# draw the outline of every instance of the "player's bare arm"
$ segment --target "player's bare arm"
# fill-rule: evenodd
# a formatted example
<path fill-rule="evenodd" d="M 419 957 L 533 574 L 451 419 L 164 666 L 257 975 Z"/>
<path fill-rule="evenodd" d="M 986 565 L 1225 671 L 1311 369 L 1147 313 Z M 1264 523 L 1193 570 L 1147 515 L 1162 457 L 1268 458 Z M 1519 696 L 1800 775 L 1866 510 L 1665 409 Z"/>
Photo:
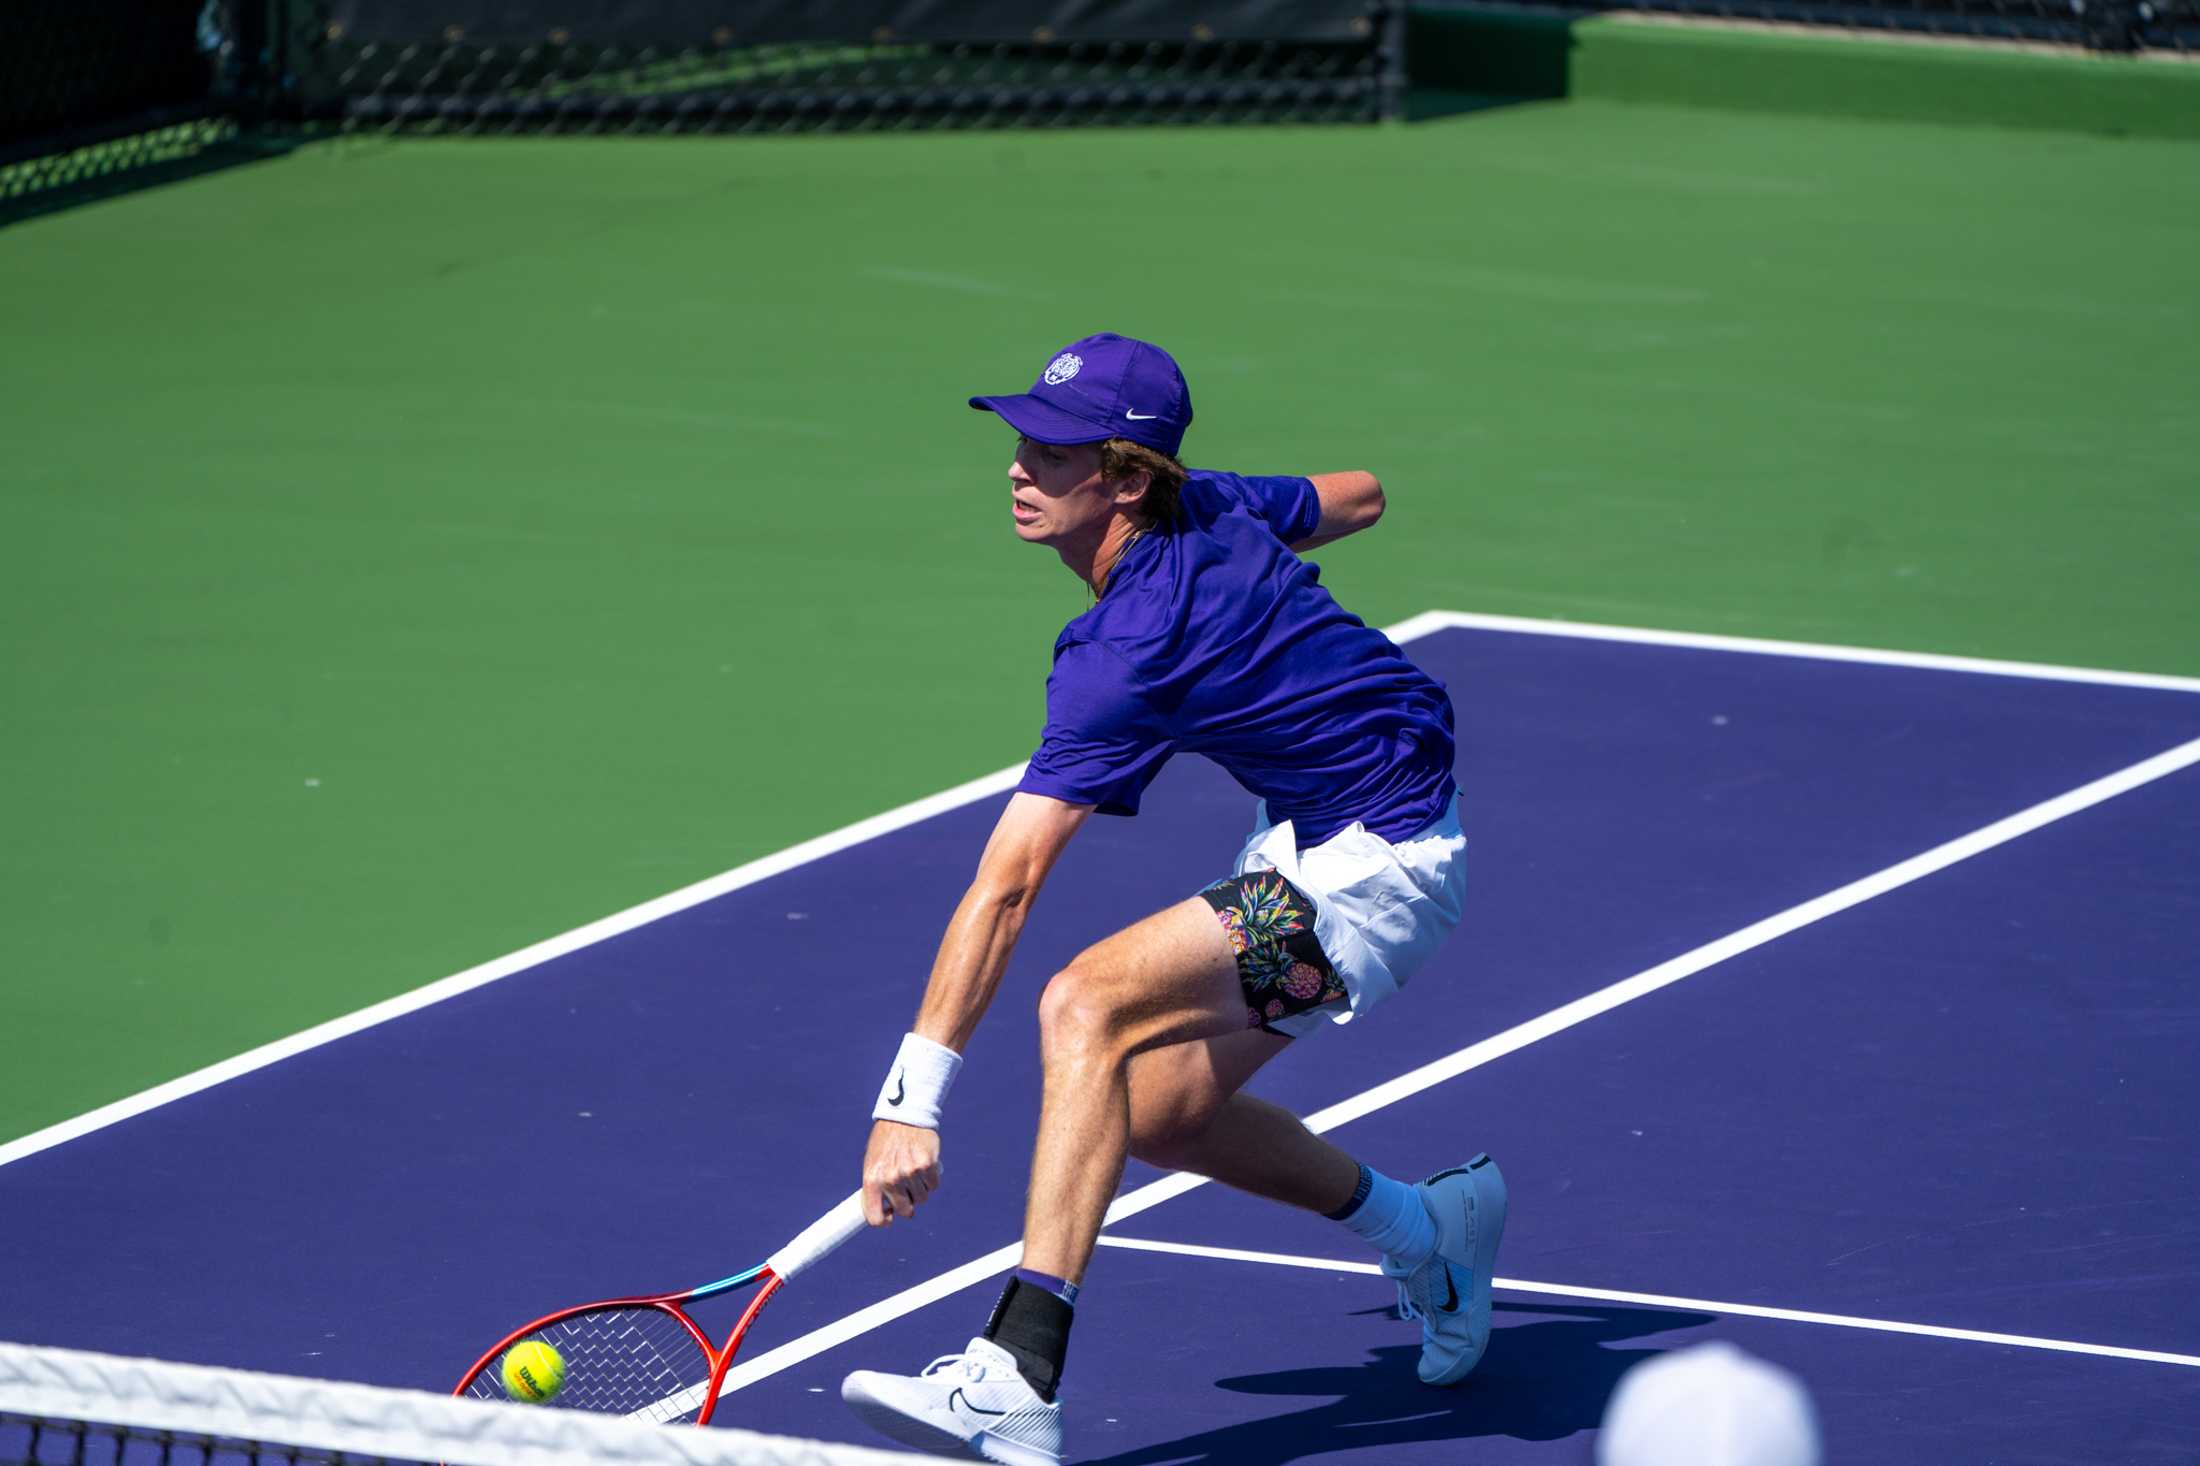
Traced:
<path fill-rule="evenodd" d="M 997 990 L 1029 912 L 1052 866 L 1092 809 L 1035 794 L 1017 793 L 1010 799 L 981 856 L 977 873 L 947 924 L 912 1031 L 921 1038 L 959 1053 L 966 1045 Z M 940 1183 L 938 1130 L 879 1118 L 874 1123 L 862 1169 L 865 1218 L 874 1226 L 911 1215 Z"/>
<path fill-rule="evenodd" d="M 1364 470 L 1352 470 L 1308 476 L 1320 503 L 1320 519 L 1313 534 L 1290 545 L 1291 551 L 1301 552 L 1333 542 L 1370 527 L 1379 520 L 1386 506 L 1382 485 L 1375 475 Z"/>

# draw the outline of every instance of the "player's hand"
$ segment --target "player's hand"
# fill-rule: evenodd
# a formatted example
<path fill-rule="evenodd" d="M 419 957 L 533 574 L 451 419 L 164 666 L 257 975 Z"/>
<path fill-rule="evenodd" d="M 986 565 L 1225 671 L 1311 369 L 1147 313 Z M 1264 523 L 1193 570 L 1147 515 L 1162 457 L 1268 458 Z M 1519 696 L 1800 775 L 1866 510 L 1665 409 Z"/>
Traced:
<path fill-rule="evenodd" d="M 935 1130 L 884 1120 L 875 1121 L 864 1160 L 862 1196 L 866 1219 L 872 1227 L 884 1226 L 895 1218 L 908 1219 L 914 1211 L 940 1184 L 939 1137 Z"/>

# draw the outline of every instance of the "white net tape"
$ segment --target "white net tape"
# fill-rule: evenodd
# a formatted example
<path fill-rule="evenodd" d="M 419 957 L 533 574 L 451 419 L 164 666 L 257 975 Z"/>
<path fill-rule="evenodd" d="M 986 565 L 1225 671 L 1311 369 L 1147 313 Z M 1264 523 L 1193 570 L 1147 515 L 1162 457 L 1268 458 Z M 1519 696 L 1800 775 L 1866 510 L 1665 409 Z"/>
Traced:
<path fill-rule="evenodd" d="M 296 1447 L 319 1453 L 464 1466 L 833 1466 L 911 1466 L 913 1455 L 723 1428 L 659 1427 L 573 1411 L 550 1411 L 522 1405 L 0 1342 L 0 1415 Z"/>

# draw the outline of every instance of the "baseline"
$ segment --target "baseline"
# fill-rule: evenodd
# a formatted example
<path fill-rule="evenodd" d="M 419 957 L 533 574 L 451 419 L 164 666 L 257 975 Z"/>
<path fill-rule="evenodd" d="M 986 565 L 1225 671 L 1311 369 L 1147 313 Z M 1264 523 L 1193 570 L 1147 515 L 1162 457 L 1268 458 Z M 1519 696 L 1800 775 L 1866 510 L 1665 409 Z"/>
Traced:
<path fill-rule="evenodd" d="M 1697 633 L 1483 613 L 1434 610 L 1417 614 L 1385 632 L 1398 641 L 1447 629 L 1480 630 L 1910 668 L 2193 693 L 2200 693 L 2200 677 L 2129 671 L 1707 633 Z"/>

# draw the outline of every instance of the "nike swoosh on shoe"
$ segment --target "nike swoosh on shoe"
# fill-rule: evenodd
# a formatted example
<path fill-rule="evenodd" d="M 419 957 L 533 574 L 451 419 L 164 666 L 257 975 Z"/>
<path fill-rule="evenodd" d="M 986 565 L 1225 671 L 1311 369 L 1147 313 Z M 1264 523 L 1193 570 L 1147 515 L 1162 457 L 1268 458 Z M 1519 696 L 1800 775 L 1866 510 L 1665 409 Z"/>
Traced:
<path fill-rule="evenodd" d="M 961 1407 L 974 1413 L 989 1416 L 1000 1416 L 1008 1413 L 1008 1410 L 992 1410 L 977 1406 L 968 1397 L 961 1388 L 957 1387 L 950 1392 L 947 1403 L 950 1410 L 955 1409 L 959 1400 Z"/>

